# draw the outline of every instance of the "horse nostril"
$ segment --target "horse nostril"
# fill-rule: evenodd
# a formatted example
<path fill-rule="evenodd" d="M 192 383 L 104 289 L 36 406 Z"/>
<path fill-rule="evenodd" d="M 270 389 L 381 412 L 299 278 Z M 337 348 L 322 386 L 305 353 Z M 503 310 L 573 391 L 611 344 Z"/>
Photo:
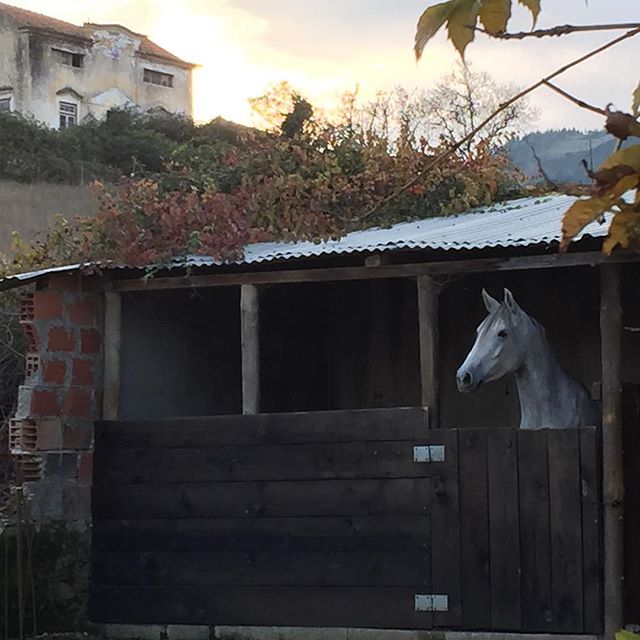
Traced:
<path fill-rule="evenodd" d="M 462 380 L 463 384 L 467 385 L 471 384 L 472 380 L 472 377 L 470 373 L 468 372 L 467 372 L 463 375 Z"/>

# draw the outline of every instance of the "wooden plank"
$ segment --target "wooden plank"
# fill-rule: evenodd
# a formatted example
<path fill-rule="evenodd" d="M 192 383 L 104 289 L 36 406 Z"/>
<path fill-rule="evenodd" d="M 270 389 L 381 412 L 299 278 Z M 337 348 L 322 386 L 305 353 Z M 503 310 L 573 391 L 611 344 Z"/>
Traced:
<path fill-rule="evenodd" d="M 552 631 L 550 520 L 549 519 L 549 491 L 547 438 L 548 430 L 518 430 L 518 461 L 520 516 L 519 515 L 522 573 L 521 582 L 523 631 L 534 632 Z"/>
<path fill-rule="evenodd" d="M 322 627 L 352 627 L 414 629 L 423 629 L 428 614 L 414 611 L 415 588 L 268 587 L 215 587 L 183 586 L 112 586 L 94 585 L 90 594 L 89 615 L 92 622 L 142 624 L 153 623 Z"/>
<path fill-rule="evenodd" d="M 258 414 L 260 409 L 260 343 L 259 330 L 260 326 L 259 319 L 259 291 L 257 287 L 251 284 L 243 284 L 241 288 L 240 303 L 242 375 L 242 394 L 243 414 Z"/>
<path fill-rule="evenodd" d="M 367 442 L 391 440 L 412 440 L 420 438 L 428 431 L 426 412 L 420 408 L 402 408 L 398 409 L 372 409 L 280 414 L 264 414 L 249 416 L 238 415 L 139 421 L 97 422 L 96 427 L 96 447 L 127 448 L 166 448 L 288 443 L 347 442 Z"/>
<path fill-rule="evenodd" d="M 424 513 L 423 505 L 428 504 L 431 492 L 430 482 L 421 479 L 377 479 L 373 480 L 331 480 L 206 484 L 134 485 L 94 486 L 92 497 L 92 507 L 94 518 L 205 518 L 334 516 L 395 515 L 418 515 Z"/>
<path fill-rule="evenodd" d="M 623 626 L 624 581 L 624 480 L 621 364 L 622 360 L 622 313 L 620 272 L 614 265 L 601 266 L 601 305 L 600 312 L 602 379 L 602 408 L 603 412 L 602 433 L 604 528 L 604 620 L 606 637 L 613 637 L 614 633 Z"/>
<path fill-rule="evenodd" d="M 602 537 L 601 503 L 598 461 L 598 448 L 597 444 L 598 432 L 595 428 L 581 428 L 580 433 L 580 466 L 582 501 L 582 535 L 584 596 L 583 612 L 584 620 L 583 624 L 585 633 L 596 634 L 601 634 L 603 630 L 603 581 L 601 541 Z"/>
<path fill-rule="evenodd" d="M 432 593 L 448 595 L 448 612 L 433 613 L 433 626 L 449 628 L 459 628 L 462 618 L 460 551 L 460 511 L 458 481 L 458 430 L 430 430 L 426 443 L 437 445 L 445 445 L 446 462 L 430 463 L 435 473 L 431 475 L 432 489 L 428 510 L 431 519 Z"/>
<path fill-rule="evenodd" d="M 581 503 L 579 434 L 576 429 L 555 429 L 548 432 L 549 488 L 549 505 L 551 536 L 551 571 L 552 623 L 554 632 L 581 633 L 583 629 L 582 527 L 580 525 L 582 516 Z"/>
<path fill-rule="evenodd" d="M 461 544 L 460 555 L 462 583 L 462 628 L 470 630 L 491 629 L 491 602 L 488 487 L 487 450 L 487 431 L 478 429 L 458 430 L 458 469 L 459 475 Z"/>
<path fill-rule="evenodd" d="M 162 449 L 112 449 L 100 447 L 96 450 L 94 459 L 95 485 L 154 484 L 287 480 L 422 477 L 429 469 L 413 463 L 413 446 L 423 444 L 422 440 L 396 442 L 332 443 L 250 446 Z"/>
<path fill-rule="evenodd" d="M 487 436 L 488 462 L 490 544 L 491 630 L 519 630 L 522 624 L 520 579 L 521 575 L 520 555 L 518 484 L 517 432 L 512 429 L 490 429 Z"/>
<path fill-rule="evenodd" d="M 118 419 L 120 399 L 120 363 L 121 341 L 121 295 L 114 292 L 104 292 L 104 341 L 103 398 L 102 415 L 105 420 L 113 420 Z"/>
<path fill-rule="evenodd" d="M 372 552 L 358 551 L 337 552 L 333 551 L 321 552 L 290 551 L 280 552 L 258 552 L 254 551 L 229 553 L 215 552 L 111 552 L 94 554 L 91 575 L 94 583 L 108 585 L 168 585 L 233 586 L 319 586 L 378 587 L 397 586 L 420 587 L 423 592 L 430 585 L 426 574 L 427 548 L 423 551 L 420 547 L 413 551 Z"/>
<path fill-rule="evenodd" d="M 420 350 L 421 394 L 422 406 L 430 409 L 431 428 L 439 428 L 439 353 L 438 349 L 439 321 L 438 316 L 440 287 L 430 276 L 419 276 L 417 280 L 419 331 Z"/>
<path fill-rule="evenodd" d="M 281 269 L 265 266 L 259 271 L 226 272 L 203 275 L 156 277 L 148 279 L 126 277 L 105 283 L 105 289 L 122 292 L 129 291 L 179 289 L 202 287 L 295 283 L 304 282 L 322 282 L 398 278 L 412 278 L 427 275 L 505 271 L 619 264 L 636 262 L 640 259 L 635 252 L 616 251 L 610 256 L 605 256 L 600 252 L 591 252 L 560 254 L 556 253 L 542 255 L 454 260 L 434 262 L 384 265 L 374 268 L 363 266 L 317 268 L 313 269 Z"/>
<path fill-rule="evenodd" d="M 222 552 L 332 552 L 355 551 L 382 552 L 431 550 L 424 546 L 429 539 L 429 516 L 409 516 L 397 515 L 392 518 L 384 516 L 352 516 L 328 518 L 310 517 L 289 518 L 191 519 L 148 519 L 120 520 L 93 519 L 93 551 L 100 552 L 204 552 L 215 550 Z"/>

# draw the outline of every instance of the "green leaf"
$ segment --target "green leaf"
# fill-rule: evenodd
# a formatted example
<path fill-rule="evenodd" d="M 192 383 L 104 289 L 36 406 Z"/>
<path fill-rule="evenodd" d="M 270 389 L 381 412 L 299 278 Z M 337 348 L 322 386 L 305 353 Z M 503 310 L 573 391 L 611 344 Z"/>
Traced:
<path fill-rule="evenodd" d="M 616 632 L 615 636 L 616 640 L 640 640 L 640 635 L 635 633 L 630 632 L 625 630 L 621 630 Z"/>
<path fill-rule="evenodd" d="M 481 21 L 486 31 L 493 34 L 505 31 L 511 14 L 511 0 L 484 0 L 479 15 Z"/>
<path fill-rule="evenodd" d="M 527 8 L 532 13 L 533 21 L 532 28 L 535 27 L 539 13 L 541 8 L 540 4 L 540 0 L 518 0 L 520 4 Z"/>
<path fill-rule="evenodd" d="M 447 25 L 448 34 L 450 39 L 463 59 L 466 46 L 474 39 L 475 33 L 471 26 L 475 26 L 477 21 L 482 2 L 479 0 L 460 0 L 458 6 L 450 16 Z"/>
<path fill-rule="evenodd" d="M 482 0 L 449 0 L 446 2 L 440 3 L 427 8 L 418 21 L 414 48 L 417 60 L 421 58 L 425 46 L 446 23 L 449 37 L 462 57 L 466 47 L 474 38 L 474 31 L 468 26 L 475 26 L 482 2 Z"/>
<path fill-rule="evenodd" d="M 417 61 L 421 58 L 424 48 L 429 41 L 441 28 L 454 10 L 458 0 L 447 0 L 449 1 L 431 6 L 425 10 L 419 19 L 416 32 L 414 49 Z"/>
<path fill-rule="evenodd" d="M 635 90 L 633 94 L 632 108 L 631 108 L 633 116 L 637 118 L 640 114 L 640 82 Z"/>

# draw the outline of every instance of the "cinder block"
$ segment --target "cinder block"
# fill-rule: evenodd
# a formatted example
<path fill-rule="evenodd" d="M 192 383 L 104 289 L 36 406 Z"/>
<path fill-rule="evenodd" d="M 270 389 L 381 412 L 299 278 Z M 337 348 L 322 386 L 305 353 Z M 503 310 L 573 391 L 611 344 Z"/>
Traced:
<path fill-rule="evenodd" d="M 63 449 L 77 449 L 84 450 L 92 448 L 93 440 L 93 421 L 89 419 L 67 418 L 63 427 Z"/>
<path fill-rule="evenodd" d="M 205 625 L 181 625 L 171 624 L 167 626 L 167 635 L 169 640 L 209 640 L 210 636 L 210 627 Z"/>
<path fill-rule="evenodd" d="M 33 386 L 29 385 L 23 385 L 19 387 L 18 392 L 17 408 L 14 416 L 16 420 L 24 420 L 31 417 L 31 411 L 33 396 Z"/>
<path fill-rule="evenodd" d="M 246 626 L 215 626 L 215 636 L 216 640 L 328 640 L 347 640 L 347 630 L 343 628 L 309 627 L 310 628 L 296 627 L 268 627 Z"/>
<path fill-rule="evenodd" d="M 107 639 L 120 640 L 160 640 L 165 632 L 165 625 L 140 625 L 118 624 L 109 624 L 104 626 L 104 633 Z"/>
<path fill-rule="evenodd" d="M 45 417 L 36 419 L 37 435 L 37 450 L 58 450 L 62 448 L 63 443 L 62 420 L 58 417 Z"/>
<path fill-rule="evenodd" d="M 64 482 L 58 481 L 42 481 L 27 485 L 27 490 L 29 498 L 30 512 L 32 519 L 36 522 L 40 522 L 50 520 L 61 520 L 63 517 L 63 498 Z"/>
<path fill-rule="evenodd" d="M 78 453 L 57 452 L 55 453 L 49 453 L 44 456 L 45 460 L 44 477 L 48 479 L 75 480 L 78 466 Z"/>

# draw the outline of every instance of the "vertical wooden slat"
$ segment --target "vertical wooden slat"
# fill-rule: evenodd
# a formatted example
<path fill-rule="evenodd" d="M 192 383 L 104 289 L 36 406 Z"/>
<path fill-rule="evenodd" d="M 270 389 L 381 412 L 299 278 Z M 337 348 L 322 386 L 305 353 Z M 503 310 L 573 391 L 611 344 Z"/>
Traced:
<path fill-rule="evenodd" d="M 487 430 L 459 430 L 458 438 L 459 472 L 461 546 L 460 555 L 462 579 L 462 627 L 470 630 L 491 628 L 491 599 L 488 507 Z"/>
<path fill-rule="evenodd" d="M 549 430 L 548 439 L 549 467 L 549 504 L 551 535 L 551 584 L 553 632 L 579 633 L 583 631 L 582 531 L 578 524 L 581 520 L 580 470 L 579 465 L 579 433 L 576 429 L 566 430 Z"/>
<path fill-rule="evenodd" d="M 491 629 L 496 630 L 517 630 L 521 628 L 520 551 L 518 501 L 517 435 L 515 431 L 503 429 L 489 430 L 488 438 L 489 512 L 490 531 L 491 575 Z"/>
<path fill-rule="evenodd" d="M 434 594 L 448 595 L 448 613 L 433 613 L 433 624 L 438 627 L 459 628 L 462 621 L 460 559 L 460 511 L 458 481 L 458 430 L 432 430 L 425 440 L 431 444 L 445 444 L 446 463 L 432 463 L 431 478 L 433 485 L 430 515 L 431 519 L 432 563 L 432 590 Z"/>
<path fill-rule="evenodd" d="M 260 355 L 259 332 L 259 289 L 253 285 L 242 285 L 240 300 L 241 322 L 242 383 L 242 398 L 243 414 L 258 414 L 260 409 Z"/>
<path fill-rule="evenodd" d="M 584 601 L 583 607 L 584 615 L 584 632 L 590 634 L 601 634 L 603 629 L 602 606 L 602 592 L 603 577 L 601 561 L 601 530 L 599 477 L 597 459 L 597 430 L 594 428 L 580 429 L 580 458 L 582 514 L 583 579 L 584 583 L 583 595 Z"/>
<path fill-rule="evenodd" d="M 624 554 L 623 543 L 624 526 L 623 517 L 624 484 L 623 479 L 623 445 L 621 373 L 622 321 L 621 288 L 619 267 L 612 265 L 601 265 L 601 305 L 600 309 L 602 380 L 602 407 L 603 411 L 602 430 L 604 527 L 604 609 L 605 637 L 610 638 L 624 624 L 623 605 Z"/>
<path fill-rule="evenodd" d="M 551 556 L 549 526 L 549 493 L 547 447 L 547 431 L 521 430 L 518 433 L 518 464 L 520 515 L 519 521 L 522 575 L 521 580 L 523 630 L 537 632 L 552 630 L 551 581 Z"/>
<path fill-rule="evenodd" d="M 419 276 L 417 282 L 420 355 L 421 381 L 421 390 L 422 406 L 429 407 L 431 428 L 439 428 L 439 410 L 438 339 L 439 332 L 438 323 L 438 313 L 440 286 L 430 276 Z"/>
<path fill-rule="evenodd" d="M 116 420 L 119 414 L 120 388 L 121 329 L 121 294 L 112 292 L 106 292 L 104 300 L 105 304 L 104 327 L 104 374 L 103 397 L 103 420 Z"/>

